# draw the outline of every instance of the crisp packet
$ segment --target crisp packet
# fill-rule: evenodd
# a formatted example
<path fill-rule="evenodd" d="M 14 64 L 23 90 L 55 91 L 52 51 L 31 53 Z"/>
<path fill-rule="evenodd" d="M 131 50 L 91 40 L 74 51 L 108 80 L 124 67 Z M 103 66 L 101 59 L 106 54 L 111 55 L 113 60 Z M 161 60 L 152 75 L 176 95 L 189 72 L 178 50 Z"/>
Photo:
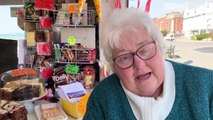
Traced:
<path fill-rule="evenodd" d="M 41 42 L 37 43 L 37 54 L 40 55 L 51 55 L 51 47 L 49 43 L 45 42 Z"/>

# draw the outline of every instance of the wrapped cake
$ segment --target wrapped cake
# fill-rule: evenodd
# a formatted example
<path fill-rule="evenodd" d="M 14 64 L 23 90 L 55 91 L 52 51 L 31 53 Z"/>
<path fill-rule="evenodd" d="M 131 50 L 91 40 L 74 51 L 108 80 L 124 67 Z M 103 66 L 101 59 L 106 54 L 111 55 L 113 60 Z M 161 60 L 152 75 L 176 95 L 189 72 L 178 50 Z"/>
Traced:
<path fill-rule="evenodd" d="M 0 100 L 0 120 L 9 120 L 7 119 L 16 120 L 27 120 L 27 116 L 28 112 L 26 108 L 17 102 L 12 101 Z"/>

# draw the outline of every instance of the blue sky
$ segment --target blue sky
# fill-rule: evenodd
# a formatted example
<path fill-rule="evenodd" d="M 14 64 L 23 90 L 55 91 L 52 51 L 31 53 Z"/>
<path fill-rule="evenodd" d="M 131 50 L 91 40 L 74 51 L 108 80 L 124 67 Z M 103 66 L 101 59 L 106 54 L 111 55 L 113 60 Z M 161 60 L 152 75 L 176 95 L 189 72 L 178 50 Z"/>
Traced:
<path fill-rule="evenodd" d="M 209 2 L 213 2 L 213 0 L 152 0 L 150 11 L 151 18 L 152 17 L 158 17 L 165 14 L 169 12 L 175 11 L 179 11 L 183 10 L 187 8 L 195 8 L 202 4 L 203 4 L 208 1 Z M 0 4 L 0 17 L 1 15 L 0 22 L 0 34 L 5 34 L 9 33 L 10 34 L 19 33 L 23 33 L 23 32 L 17 25 L 17 18 L 12 17 L 11 19 L 10 14 L 10 6 L 1 6 Z M 147 0 L 141 0 L 141 6 L 143 10 L 145 5 L 145 4 Z"/>
<path fill-rule="evenodd" d="M 152 0 L 150 11 L 151 17 L 158 17 L 165 14 L 169 12 L 176 11 L 181 11 L 187 8 L 192 9 L 190 8 L 195 8 L 206 2 L 213 2 L 213 0 Z"/>

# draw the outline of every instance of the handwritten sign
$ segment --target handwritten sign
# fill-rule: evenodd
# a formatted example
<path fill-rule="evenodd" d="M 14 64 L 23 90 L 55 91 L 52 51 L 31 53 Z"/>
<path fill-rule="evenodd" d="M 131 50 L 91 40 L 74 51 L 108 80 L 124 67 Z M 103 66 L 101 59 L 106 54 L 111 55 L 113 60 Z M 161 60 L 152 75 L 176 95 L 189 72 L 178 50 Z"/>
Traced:
<path fill-rule="evenodd" d="M 70 36 L 68 39 L 68 43 L 71 45 L 74 45 L 76 42 L 76 40 L 74 36 Z"/>
<path fill-rule="evenodd" d="M 75 4 L 69 4 L 68 9 L 69 13 L 73 13 L 72 14 L 76 11 L 76 7 Z"/>
<path fill-rule="evenodd" d="M 66 73 L 69 74 L 77 74 L 79 70 L 79 66 L 75 65 L 67 64 L 65 70 Z"/>

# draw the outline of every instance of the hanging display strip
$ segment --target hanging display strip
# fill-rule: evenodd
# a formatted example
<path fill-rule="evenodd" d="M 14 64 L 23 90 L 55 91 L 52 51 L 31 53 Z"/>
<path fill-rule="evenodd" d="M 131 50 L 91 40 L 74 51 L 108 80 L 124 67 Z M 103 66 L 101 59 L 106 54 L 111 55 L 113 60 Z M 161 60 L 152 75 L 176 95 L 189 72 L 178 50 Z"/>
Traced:
<path fill-rule="evenodd" d="M 144 5 L 141 5 L 141 1 L 143 0 L 127 0 L 127 7 L 129 8 L 133 8 L 131 7 L 136 8 L 140 8 Z M 151 5 L 151 0 L 148 0 L 144 3 L 146 3 L 145 6 L 145 10 L 144 8 L 145 12 L 149 13 Z M 119 1 L 121 0 L 115 0 L 114 7 L 115 8 L 120 8 L 119 3 L 120 5 Z"/>
<path fill-rule="evenodd" d="M 115 0 L 114 5 L 115 10 L 116 9 L 119 8 L 120 10 L 121 6 L 121 0 Z"/>
<path fill-rule="evenodd" d="M 148 13 L 150 11 L 151 1 L 152 0 L 148 0 L 145 7 L 145 11 Z"/>
<path fill-rule="evenodd" d="M 101 0 L 94 0 L 94 3 L 98 17 L 99 22 L 101 22 L 102 17 L 101 10 Z"/>
<path fill-rule="evenodd" d="M 86 1 L 87 0 L 79 0 L 78 3 L 78 15 L 80 16 L 81 13 L 83 9 L 84 5 Z"/>

